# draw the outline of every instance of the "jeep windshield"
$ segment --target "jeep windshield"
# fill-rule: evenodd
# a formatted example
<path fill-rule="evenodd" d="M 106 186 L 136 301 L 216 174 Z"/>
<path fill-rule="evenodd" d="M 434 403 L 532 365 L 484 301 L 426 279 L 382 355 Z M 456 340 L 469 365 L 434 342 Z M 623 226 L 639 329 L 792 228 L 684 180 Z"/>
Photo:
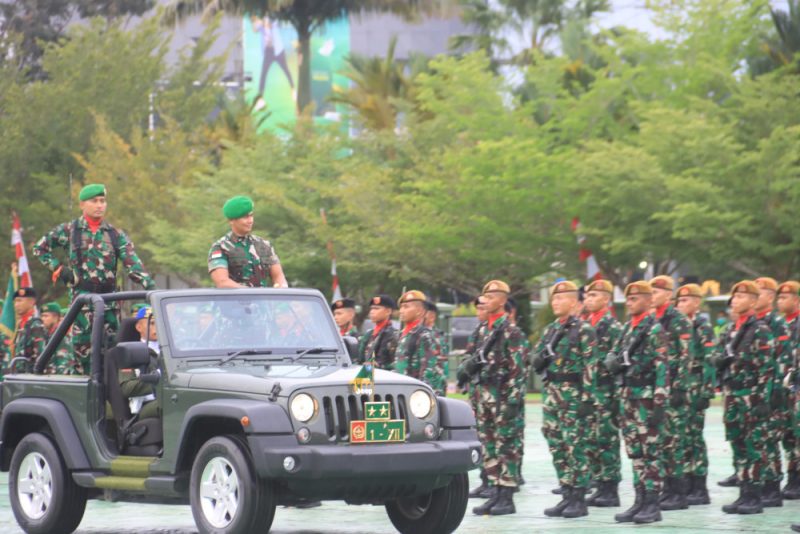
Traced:
<path fill-rule="evenodd" d="M 240 354 L 242 358 L 280 358 L 288 356 L 294 357 L 306 351 L 316 358 L 329 358 L 336 355 L 338 350 L 314 350 L 320 347 L 340 349 L 341 341 L 324 302 L 318 298 L 301 296 L 250 294 L 233 290 L 230 295 L 167 298 L 162 305 L 173 357 L 218 356 L 228 358 Z"/>

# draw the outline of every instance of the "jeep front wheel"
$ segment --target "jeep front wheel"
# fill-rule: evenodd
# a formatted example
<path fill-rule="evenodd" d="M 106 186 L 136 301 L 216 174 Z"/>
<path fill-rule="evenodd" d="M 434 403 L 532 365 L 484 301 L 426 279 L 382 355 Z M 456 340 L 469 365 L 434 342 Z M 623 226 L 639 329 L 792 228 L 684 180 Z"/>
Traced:
<path fill-rule="evenodd" d="M 395 528 L 402 534 L 450 534 L 459 526 L 464 516 L 468 501 L 468 478 L 466 474 L 460 474 L 454 476 L 449 484 L 430 493 L 417 497 L 397 499 L 386 504 L 387 513 Z"/>
<path fill-rule="evenodd" d="M 14 516 L 22 529 L 29 534 L 67 534 L 73 532 L 81 522 L 85 509 L 87 498 L 86 489 L 79 486 L 73 481 L 58 450 L 49 437 L 40 433 L 32 433 L 24 437 L 14 450 L 9 471 L 9 495 Z"/>
<path fill-rule="evenodd" d="M 234 436 L 220 436 L 208 440 L 198 452 L 193 464 L 190 480 L 190 499 L 192 512 L 197 526 L 201 533 L 232 534 L 269 531 L 274 515 L 276 506 L 274 492 L 270 484 L 261 480 L 256 476 L 248 448 L 242 440 Z"/>

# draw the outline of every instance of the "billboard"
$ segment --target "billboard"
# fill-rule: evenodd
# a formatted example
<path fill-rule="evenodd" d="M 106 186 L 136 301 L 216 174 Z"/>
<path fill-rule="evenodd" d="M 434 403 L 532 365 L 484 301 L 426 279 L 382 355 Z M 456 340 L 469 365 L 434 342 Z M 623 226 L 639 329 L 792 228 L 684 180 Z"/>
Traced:
<path fill-rule="evenodd" d="M 282 126 L 293 124 L 297 116 L 296 98 L 297 94 L 299 56 L 299 45 L 296 31 L 290 24 L 272 20 L 268 17 L 245 16 L 243 22 L 243 52 L 244 69 L 247 79 L 245 83 L 245 95 L 247 102 L 253 104 L 253 113 L 259 117 L 268 117 L 262 124 L 261 129 L 279 130 Z M 340 109 L 326 100 L 336 86 L 347 87 L 348 79 L 340 74 L 345 65 L 345 59 L 350 51 L 350 26 L 347 17 L 322 25 L 311 36 L 311 90 L 315 120 L 321 123 L 338 122 L 340 117 Z"/>

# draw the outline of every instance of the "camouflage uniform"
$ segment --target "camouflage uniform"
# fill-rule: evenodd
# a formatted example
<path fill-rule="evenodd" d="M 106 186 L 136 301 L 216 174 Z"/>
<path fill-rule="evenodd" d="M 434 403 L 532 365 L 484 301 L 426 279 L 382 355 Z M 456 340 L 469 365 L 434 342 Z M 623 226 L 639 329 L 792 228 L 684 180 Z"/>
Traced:
<path fill-rule="evenodd" d="M 270 242 L 252 234 L 241 237 L 230 231 L 211 246 L 208 256 L 208 273 L 219 268 L 224 268 L 228 270 L 230 279 L 240 284 L 251 287 L 271 287 L 269 271 L 271 266 L 280 264 L 280 260 Z"/>
<path fill-rule="evenodd" d="M 344 331 L 340 331 L 340 335 L 343 337 L 350 336 L 348 337 L 353 337 L 359 340 L 360 334 L 357 328 L 353 325 L 351 325 L 350 328 Z"/>
<path fill-rule="evenodd" d="M 716 345 L 713 328 L 706 318 L 698 315 L 692 322 L 693 333 L 690 347 L 691 357 L 689 372 L 690 379 L 689 400 L 689 421 L 687 427 L 686 468 L 686 474 L 698 477 L 705 477 L 708 473 L 708 460 L 707 449 L 703 434 L 706 410 L 710 399 L 714 398 L 714 385 L 715 373 L 709 357 L 713 352 Z"/>
<path fill-rule="evenodd" d="M 135 250 L 133 243 L 124 232 L 116 229 L 106 221 L 102 221 L 96 233 L 92 233 L 85 218 L 82 216 L 76 220 L 58 225 L 38 241 L 33 248 L 33 253 L 49 270 L 54 271 L 61 266 L 72 271 L 79 282 L 69 290 L 71 302 L 79 295 L 90 293 L 108 293 L 117 291 L 117 263 L 120 259 L 131 280 L 149 290 L 155 288 L 155 283 L 145 269 Z M 90 353 L 92 312 L 85 308 L 75 319 L 72 330 L 72 340 L 74 351 L 84 374 L 90 374 Z M 113 304 L 107 306 L 104 319 L 107 337 L 112 341 L 118 329 L 117 306 Z M 58 248 L 63 249 L 69 257 L 64 265 L 53 253 Z M 72 244 L 77 236 L 81 244 L 79 251 Z"/>
<path fill-rule="evenodd" d="M 595 348 L 595 331 L 589 324 L 575 317 L 569 317 L 565 323 L 557 320 L 549 325 L 534 351 L 537 359 L 547 358 L 547 345 L 551 344 L 555 355 L 544 369 L 545 389 L 543 400 L 543 423 L 542 432 L 548 444 L 560 485 L 564 487 L 588 489 L 590 479 L 587 448 L 591 432 L 591 425 L 585 425 L 583 419 L 594 412 L 595 395 L 594 390 L 597 368 Z M 591 406 L 587 411 L 581 406 Z"/>
<path fill-rule="evenodd" d="M 519 454 L 520 446 L 517 420 L 520 416 L 521 405 L 524 401 L 522 395 L 525 372 L 525 351 L 524 336 L 519 328 L 510 324 L 507 315 L 503 315 L 486 328 L 483 344 L 491 342 L 486 358 L 486 362 L 480 370 L 478 388 L 480 424 L 486 437 L 482 443 L 483 447 L 484 467 L 489 483 L 493 486 L 517 487 L 519 473 Z"/>
<path fill-rule="evenodd" d="M 483 347 L 484 339 L 487 329 L 487 322 L 481 322 L 468 337 L 459 368 L 458 374 L 461 375 L 462 367 Z M 479 440 L 482 444 L 486 442 L 486 433 L 483 424 L 483 419 L 480 415 L 480 391 L 478 386 L 477 379 L 466 383 L 468 399 L 476 420 L 476 429 Z M 484 489 L 488 487 L 488 479 L 482 464 L 480 470 L 480 477 L 482 481 L 482 485 L 473 492 L 472 496 L 486 496 L 481 493 Z"/>
<path fill-rule="evenodd" d="M 663 475 L 661 441 L 662 425 L 653 413 L 664 413 L 668 389 L 668 368 L 666 339 L 661 326 L 653 316 L 648 315 L 637 323 L 632 319 L 625 324 L 614 352 L 620 354 L 629 348 L 634 340 L 643 335 L 643 340 L 629 356 L 631 365 L 625 372 L 620 393 L 623 408 L 622 421 L 622 432 L 627 454 L 632 462 L 634 487 L 641 488 L 646 492 L 657 492 L 661 490 Z"/>
<path fill-rule="evenodd" d="M 669 382 L 667 386 L 670 393 L 670 399 L 666 406 L 666 422 L 662 439 L 664 475 L 669 478 L 680 479 L 685 475 L 687 454 L 687 429 L 690 417 L 689 392 L 691 387 L 690 370 L 691 357 L 689 347 L 693 332 L 692 325 L 688 318 L 672 306 L 668 305 L 661 316 L 657 317 L 667 341 L 668 375 Z"/>
<path fill-rule="evenodd" d="M 33 310 L 30 314 L 20 319 L 17 324 L 13 344 L 14 348 L 13 357 L 25 357 L 28 361 L 28 371 L 32 370 L 34 364 L 45 348 L 47 336 L 45 327 L 40 318 L 33 316 Z"/>
<path fill-rule="evenodd" d="M 72 340 L 70 335 L 65 335 L 51 359 L 45 372 L 49 374 L 81 375 L 82 371 L 80 363 L 72 349 Z M 49 342 L 56 329 L 47 333 L 47 342 Z"/>
<path fill-rule="evenodd" d="M 374 328 L 366 332 L 359 340 L 359 359 L 358 363 L 364 363 L 371 360 L 377 368 L 391 370 L 393 366 L 398 342 L 398 332 L 389 320 L 385 326 L 380 331 L 376 333 Z"/>
<path fill-rule="evenodd" d="M 594 426 L 587 445 L 587 452 L 592 478 L 599 482 L 619 482 L 621 478 L 620 435 L 620 403 L 619 392 L 614 383 L 614 378 L 603 365 L 598 365 L 595 389 L 595 399 L 597 410 L 594 419 Z M 610 312 L 606 312 L 593 326 L 596 333 L 596 348 L 599 361 L 603 361 L 618 340 L 623 327 Z"/>
<path fill-rule="evenodd" d="M 421 321 L 411 327 L 407 326 L 400 334 L 395 355 L 394 371 L 420 380 L 426 383 L 439 395 L 444 395 L 444 375 L 435 351 L 435 344 L 431 330 L 423 325 Z"/>
<path fill-rule="evenodd" d="M 431 329 L 435 346 L 435 350 L 439 364 L 442 369 L 444 382 L 443 390 L 446 394 L 447 386 L 447 379 L 449 375 L 449 361 L 448 357 L 449 353 L 449 347 L 446 341 L 444 332 L 436 327 Z"/>
<path fill-rule="evenodd" d="M 1 380 L 7 369 L 12 357 L 11 354 L 11 338 L 6 335 L 4 331 L 0 331 L 0 380 Z"/>

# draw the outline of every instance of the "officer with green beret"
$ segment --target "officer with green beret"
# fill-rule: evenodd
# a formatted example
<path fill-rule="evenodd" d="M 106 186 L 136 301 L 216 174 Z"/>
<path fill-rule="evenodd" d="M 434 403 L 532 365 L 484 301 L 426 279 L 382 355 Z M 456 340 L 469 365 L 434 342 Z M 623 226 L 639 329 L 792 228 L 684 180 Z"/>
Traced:
<path fill-rule="evenodd" d="M 71 301 L 79 295 L 90 293 L 112 293 L 118 290 L 117 268 L 120 262 L 131 280 L 148 290 L 155 289 L 155 282 L 143 265 L 135 250 L 133 243 L 125 232 L 114 227 L 105 220 L 107 208 L 107 191 L 103 184 L 89 184 L 82 188 L 79 194 L 81 216 L 74 220 L 57 226 L 35 243 L 33 253 L 52 273 L 52 282 L 61 281 L 69 288 Z M 84 309 L 76 318 L 72 328 L 74 350 L 85 374 L 90 374 L 91 311 Z M 118 329 L 117 304 L 109 304 L 105 314 L 105 326 L 109 337 L 112 341 Z M 65 256 L 57 259 L 55 252 L 59 248 Z"/>
<path fill-rule="evenodd" d="M 212 245 L 208 255 L 208 271 L 216 287 L 221 288 L 254 287 L 289 287 L 278 257 L 270 242 L 251 233 L 254 222 L 254 202 L 247 196 L 236 196 L 226 201 L 223 207 L 223 214 L 228 221 L 231 230 Z"/>

